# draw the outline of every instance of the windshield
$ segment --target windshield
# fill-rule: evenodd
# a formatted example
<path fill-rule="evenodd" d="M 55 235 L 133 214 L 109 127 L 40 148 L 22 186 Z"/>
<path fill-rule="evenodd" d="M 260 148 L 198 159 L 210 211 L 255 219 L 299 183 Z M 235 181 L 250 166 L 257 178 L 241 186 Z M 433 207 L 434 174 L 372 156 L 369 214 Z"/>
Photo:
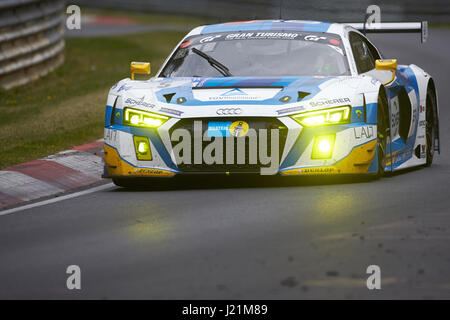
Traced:
<path fill-rule="evenodd" d="M 194 36 L 185 40 L 174 53 L 160 74 L 161 77 L 212 77 L 245 76 L 278 77 L 283 76 L 330 76 L 349 75 L 350 73 L 341 39 L 338 35 L 325 33 L 285 32 L 244 32 L 222 33 Z"/>

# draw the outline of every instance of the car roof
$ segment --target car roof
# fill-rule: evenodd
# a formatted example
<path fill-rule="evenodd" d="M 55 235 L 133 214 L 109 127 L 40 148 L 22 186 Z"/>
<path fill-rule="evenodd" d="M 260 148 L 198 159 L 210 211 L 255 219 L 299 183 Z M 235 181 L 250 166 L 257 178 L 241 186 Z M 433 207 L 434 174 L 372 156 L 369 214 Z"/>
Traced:
<path fill-rule="evenodd" d="M 336 23 L 304 20 L 251 20 L 247 21 L 237 21 L 201 26 L 194 29 L 187 36 L 225 32 L 254 31 L 289 31 L 312 32 L 324 32 L 342 35 L 344 32 L 345 25 Z"/>

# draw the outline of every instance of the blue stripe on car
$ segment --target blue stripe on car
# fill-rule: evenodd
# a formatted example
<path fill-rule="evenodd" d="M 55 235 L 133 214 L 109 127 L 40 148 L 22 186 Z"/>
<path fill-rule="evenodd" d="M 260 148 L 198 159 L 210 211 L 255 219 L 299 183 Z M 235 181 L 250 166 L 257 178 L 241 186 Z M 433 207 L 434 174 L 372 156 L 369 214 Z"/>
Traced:
<path fill-rule="evenodd" d="M 332 23 L 322 22 L 292 21 L 262 20 L 264 21 L 254 21 L 230 23 L 207 25 L 202 29 L 201 34 L 207 34 L 220 32 L 224 32 L 255 31 L 294 31 L 317 32 L 327 32 L 330 27 Z"/>

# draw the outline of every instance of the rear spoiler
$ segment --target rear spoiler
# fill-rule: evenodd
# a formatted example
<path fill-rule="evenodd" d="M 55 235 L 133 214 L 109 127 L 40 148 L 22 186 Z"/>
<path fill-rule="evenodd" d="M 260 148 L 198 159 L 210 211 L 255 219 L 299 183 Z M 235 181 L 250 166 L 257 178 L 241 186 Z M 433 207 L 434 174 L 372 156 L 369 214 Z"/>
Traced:
<path fill-rule="evenodd" d="M 369 33 L 421 33 L 421 42 L 423 43 L 427 41 L 428 35 L 428 21 L 423 21 L 421 22 L 388 22 L 365 24 L 367 23 L 345 23 L 345 25 L 348 25 L 364 33 L 364 34 Z"/>

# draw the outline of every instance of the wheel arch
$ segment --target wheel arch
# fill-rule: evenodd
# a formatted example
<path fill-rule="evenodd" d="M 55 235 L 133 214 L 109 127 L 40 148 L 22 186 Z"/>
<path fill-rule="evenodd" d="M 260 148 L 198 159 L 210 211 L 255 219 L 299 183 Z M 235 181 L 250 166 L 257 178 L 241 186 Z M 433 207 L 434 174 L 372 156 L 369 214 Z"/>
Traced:
<path fill-rule="evenodd" d="M 391 143 L 390 132 L 391 123 L 390 122 L 390 113 L 389 100 L 387 90 L 383 84 L 380 84 L 378 88 L 377 97 L 377 108 L 376 106 L 377 114 L 377 146 L 378 170 L 377 176 L 380 177 L 386 173 L 386 167 L 387 145 Z M 384 123 L 384 130 L 379 127 L 380 123 Z M 380 136 L 385 142 L 380 145 Z M 383 153 L 380 153 L 380 150 L 378 150 L 381 146 Z M 382 134 L 384 138 L 380 135 L 380 130 L 382 130 Z M 380 105 L 380 98 L 382 102 L 383 101 Z M 382 168 L 379 167 L 382 165 Z"/>
<path fill-rule="evenodd" d="M 378 96 L 380 96 L 381 95 L 385 101 L 384 112 L 385 110 L 385 117 L 386 123 L 388 123 L 390 128 L 389 113 L 389 101 L 387 93 L 385 86 L 381 84 L 379 87 L 378 92 Z M 378 111 L 377 114 L 377 120 L 379 115 L 378 116 Z"/>
<path fill-rule="evenodd" d="M 428 95 L 429 90 L 433 93 L 434 97 L 435 105 L 434 116 L 436 128 L 436 132 L 437 136 L 436 135 L 437 141 L 437 149 L 435 149 L 440 155 L 440 136 L 439 131 L 440 133 L 439 126 L 439 112 L 438 99 L 437 92 L 434 79 L 431 76 L 427 84 L 427 89 L 426 94 Z M 428 106 L 425 107 L 428 108 Z"/>

